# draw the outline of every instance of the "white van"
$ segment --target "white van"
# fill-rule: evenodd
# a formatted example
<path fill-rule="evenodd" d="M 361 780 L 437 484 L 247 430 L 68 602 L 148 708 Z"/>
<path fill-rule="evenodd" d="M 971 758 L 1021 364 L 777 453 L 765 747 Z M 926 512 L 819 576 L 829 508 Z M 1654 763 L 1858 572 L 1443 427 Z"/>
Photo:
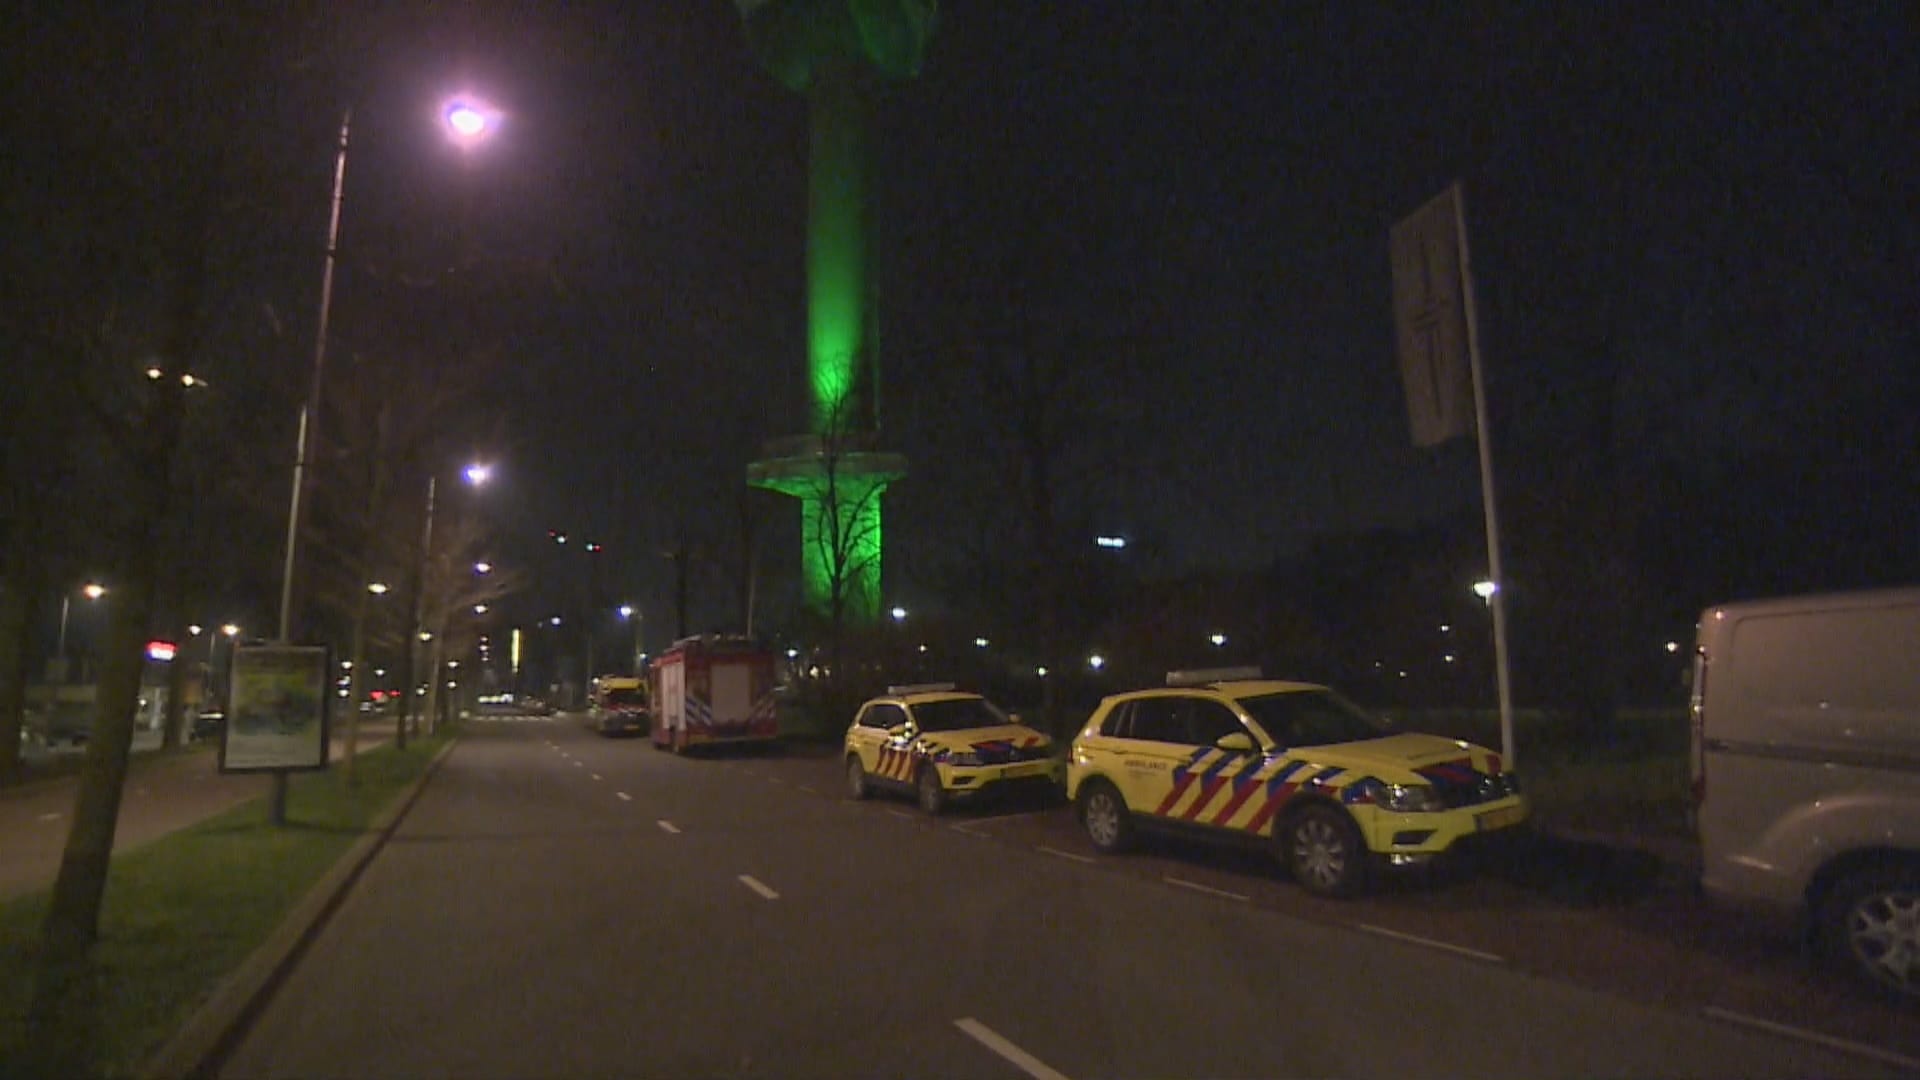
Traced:
<path fill-rule="evenodd" d="M 1920 999 L 1920 587 L 1724 604 L 1704 611 L 1699 626 L 1691 696 L 1691 771 L 1694 818 L 1703 853 L 1702 887 L 1714 900 L 1786 917 L 1826 955 L 1887 990 Z"/>

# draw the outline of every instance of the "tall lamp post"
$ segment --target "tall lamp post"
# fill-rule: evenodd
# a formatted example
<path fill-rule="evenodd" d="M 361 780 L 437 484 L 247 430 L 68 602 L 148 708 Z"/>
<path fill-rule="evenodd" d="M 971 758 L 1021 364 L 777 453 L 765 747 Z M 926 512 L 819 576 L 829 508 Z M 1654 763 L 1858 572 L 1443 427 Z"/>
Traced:
<path fill-rule="evenodd" d="M 404 748 L 417 681 L 415 661 L 418 644 L 431 639 L 425 625 L 425 599 L 427 575 L 431 555 L 433 531 L 437 499 L 437 475 L 429 473 L 423 529 L 419 560 L 415 569 L 409 623 L 409 633 L 405 643 L 406 669 L 396 742 L 397 746 Z M 469 485 L 480 488 L 491 479 L 491 466 L 472 463 L 463 470 L 463 476 Z M 433 662 L 428 681 L 430 687 L 436 685 L 439 675 L 440 646 L 437 642 L 429 652 Z"/>
<path fill-rule="evenodd" d="M 343 109 L 336 152 L 310 386 L 300 416 L 283 563 L 278 638 L 282 643 L 291 640 L 295 573 L 300 530 L 304 516 L 309 463 L 318 456 L 320 414 L 337 248 L 344 198 L 344 184 L 352 114 L 351 106 Z M 498 126 L 500 113 L 474 98 L 454 98 L 444 109 L 441 117 L 450 137 L 463 145 L 474 145 L 488 137 Z"/>
<path fill-rule="evenodd" d="M 71 590 L 63 594 L 57 644 L 56 655 L 61 660 L 62 679 L 65 679 L 67 652 L 66 648 L 67 630 L 70 614 Z M 96 601 L 107 593 L 107 589 L 98 583 L 88 582 L 79 591 L 88 601 Z"/>

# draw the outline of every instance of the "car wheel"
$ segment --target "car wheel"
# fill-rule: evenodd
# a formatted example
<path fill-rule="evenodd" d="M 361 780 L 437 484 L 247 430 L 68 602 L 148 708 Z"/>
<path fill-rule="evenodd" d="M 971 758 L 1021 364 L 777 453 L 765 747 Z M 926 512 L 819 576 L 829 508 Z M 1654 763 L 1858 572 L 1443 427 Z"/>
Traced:
<path fill-rule="evenodd" d="M 1079 817 L 1090 842 L 1095 849 L 1104 853 L 1118 853 L 1132 846 L 1133 830 L 1128 809 L 1119 791 L 1107 782 L 1097 780 L 1088 783 L 1079 794 Z"/>
<path fill-rule="evenodd" d="M 920 808 L 929 815 L 939 815 L 946 807 L 946 794 L 940 780 L 936 766 L 929 764 L 922 766 L 917 778 L 916 790 Z"/>
<path fill-rule="evenodd" d="M 865 771 L 857 755 L 850 754 L 847 758 L 846 771 L 847 790 L 849 797 L 855 800 L 864 800 L 870 795 L 870 789 Z"/>
<path fill-rule="evenodd" d="M 1920 1000 L 1920 865 L 1895 865 L 1873 869 L 1844 878 L 1830 889 L 1820 911 L 1818 930 L 1822 952 L 1832 963 L 1864 978 L 1883 992 Z"/>
<path fill-rule="evenodd" d="M 1332 806 L 1308 806 L 1285 819 L 1280 838 L 1283 857 L 1294 879 L 1312 894 L 1331 897 L 1348 897 L 1359 891 L 1364 883 L 1366 871 L 1366 852 L 1357 829 L 1347 815 Z"/>

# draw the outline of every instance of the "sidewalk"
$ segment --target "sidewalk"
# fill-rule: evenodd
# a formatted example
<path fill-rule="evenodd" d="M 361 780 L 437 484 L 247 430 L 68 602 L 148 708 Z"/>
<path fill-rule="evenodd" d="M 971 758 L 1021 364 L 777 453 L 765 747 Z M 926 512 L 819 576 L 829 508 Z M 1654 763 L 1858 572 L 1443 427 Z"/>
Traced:
<path fill-rule="evenodd" d="M 137 753 L 130 763 L 113 848 L 118 853 L 199 822 L 271 791 L 271 777 L 263 773 L 223 774 L 218 771 L 218 748 L 212 745 L 170 753 Z M 0 793 L 0 901 L 51 887 L 58 873 L 78 787 L 77 772 L 36 780 Z M 388 741 L 391 732 L 362 732 L 357 751 L 365 752 Z M 336 735 L 331 741 L 331 760 L 338 762 L 343 754 L 344 739 Z"/>

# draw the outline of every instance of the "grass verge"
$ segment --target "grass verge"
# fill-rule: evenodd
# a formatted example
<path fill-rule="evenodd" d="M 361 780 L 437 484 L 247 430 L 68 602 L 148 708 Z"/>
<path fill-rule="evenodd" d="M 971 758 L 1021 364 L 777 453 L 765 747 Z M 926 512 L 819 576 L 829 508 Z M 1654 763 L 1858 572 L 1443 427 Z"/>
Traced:
<path fill-rule="evenodd" d="M 39 968 L 38 934 L 49 896 L 43 891 L 0 905 L 0 1063 L 32 1062 L 39 1071 L 76 1076 L 126 1076 L 191 1017 L 226 976 L 266 939 L 313 885 L 368 830 L 383 808 L 423 773 L 451 733 L 416 740 L 404 752 L 385 745 L 359 757 L 357 786 L 347 789 L 337 770 L 292 777 L 285 828 L 267 824 L 265 799 L 257 799 L 113 859 L 101 920 L 100 937 L 82 969 L 70 974 L 47 1021 L 28 1025 Z"/>

